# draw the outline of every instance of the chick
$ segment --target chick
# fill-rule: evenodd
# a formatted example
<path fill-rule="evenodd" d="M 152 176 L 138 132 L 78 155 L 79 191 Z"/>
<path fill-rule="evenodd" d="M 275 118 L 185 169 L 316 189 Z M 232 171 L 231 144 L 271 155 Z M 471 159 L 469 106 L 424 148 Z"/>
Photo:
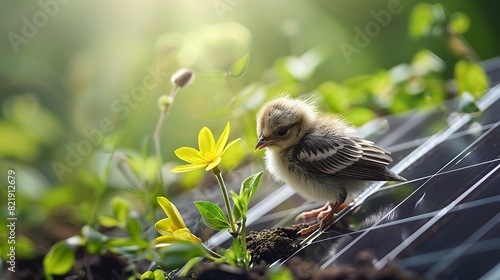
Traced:
<path fill-rule="evenodd" d="M 304 100 L 282 97 L 271 101 L 264 105 L 257 114 L 257 134 L 259 139 L 254 150 L 266 148 L 265 159 L 266 167 L 276 180 L 287 184 L 304 197 L 313 201 L 328 201 L 327 205 L 320 210 L 307 213 L 303 216 L 320 213 L 319 217 L 326 215 L 320 222 L 302 231 L 301 234 L 306 234 L 319 227 L 322 229 L 334 216 L 341 204 L 354 198 L 375 181 L 405 181 L 407 180 L 386 168 L 393 161 L 389 152 L 367 140 L 354 136 L 354 128 L 340 119 L 317 112 L 316 107 Z"/>

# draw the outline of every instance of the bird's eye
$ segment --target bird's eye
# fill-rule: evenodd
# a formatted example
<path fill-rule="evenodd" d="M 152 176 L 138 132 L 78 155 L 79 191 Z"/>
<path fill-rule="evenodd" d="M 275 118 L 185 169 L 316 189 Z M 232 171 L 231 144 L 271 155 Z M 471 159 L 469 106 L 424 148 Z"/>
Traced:
<path fill-rule="evenodd" d="M 282 127 L 280 128 L 276 131 L 276 132 L 278 136 L 283 136 L 287 134 L 288 130 L 288 128 L 286 127 Z"/>

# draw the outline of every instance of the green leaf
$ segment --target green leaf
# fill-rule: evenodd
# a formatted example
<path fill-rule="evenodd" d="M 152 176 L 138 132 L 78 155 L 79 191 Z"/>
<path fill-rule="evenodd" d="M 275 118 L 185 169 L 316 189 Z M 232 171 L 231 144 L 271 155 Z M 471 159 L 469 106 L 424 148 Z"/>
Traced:
<path fill-rule="evenodd" d="M 91 254 L 100 254 L 104 248 L 109 238 L 105 235 L 95 230 L 86 224 L 82 229 L 82 233 L 83 237 L 86 242 L 86 250 Z"/>
<path fill-rule="evenodd" d="M 274 265 L 276 266 L 269 267 L 269 268 L 266 272 L 266 279 L 273 280 L 286 280 L 291 279 L 294 277 L 293 276 L 289 270 L 285 267 L 281 265 Z"/>
<path fill-rule="evenodd" d="M 226 260 L 227 263 L 234 266 L 241 266 L 243 259 L 244 254 L 243 253 L 243 247 L 239 238 L 235 238 L 231 244 L 230 248 L 224 252 L 224 256 Z"/>
<path fill-rule="evenodd" d="M 247 197 L 249 202 L 253 197 L 254 196 L 260 182 L 263 172 L 259 172 L 251 176 L 244 180 L 241 186 L 240 193 L 240 197 L 243 193 L 247 193 Z"/>
<path fill-rule="evenodd" d="M 467 14 L 461 12 L 457 12 L 452 14 L 449 23 L 449 28 L 454 32 L 459 34 L 463 34 L 469 30 L 470 26 L 470 20 Z"/>
<path fill-rule="evenodd" d="M 489 81 L 487 76 L 481 66 L 476 63 L 463 60 L 459 60 L 455 66 L 455 78 L 460 96 L 462 94 L 465 92 L 469 92 L 473 97 L 477 99 L 483 96 L 484 92 L 488 89 L 489 85 Z"/>
<path fill-rule="evenodd" d="M 106 249 L 114 253 L 122 255 L 126 255 L 135 254 L 149 248 L 151 244 L 145 240 L 135 240 L 131 238 L 125 237 L 115 237 L 109 239 L 106 243 Z"/>
<path fill-rule="evenodd" d="M 249 55 L 248 53 L 246 54 L 235 62 L 231 67 L 229 71 L 229 75 L 234 78 L 238 78 L 240 77 L 247 71 L 249 63 Z"/>
<path fill-rule="evenodd" d="M 411 37 L 417 39 L 428 35 L 432 27 L 436 21 L 433 10 L 433 5 L 425 3 L 419 3 L 413 8 L 410 15 L 409 24 L 409 33 Z"/>
<path fill-rule="evenodd" d="M 251 256 L 247 250 L 246 251 L 244 247 L 242 244 L 241 237 L 239 237 L 234 239 L 232 243 L 230 248 L 224 252 L 225 261 L 229 264 L 234 266 L 247 267 L 250 265 L 251 261 Z"/>
<path fill-rule="evenodd" d="M 193 203 L 197 207 L 200 213 L 205 224 L 209 227 L 215 230 L 224 230 L 230 228 L 229 222 L 225 214 L 221 208 L 216 204 L 211 202 L 205 201 L 198 201 Z"/>
<path fill-rule="evenodd" d="M 75 236 L 68 239 L 59 242 L 53 245 L 43 260 L 44 271 L 46 275 L 61 275 L 67 273 L 73 266 L 75 262 L 75 250 L 84 243 L 80 236 Z"/>
<path fill-rule="evenodd" d="M 155 276 L 153 272 L 151 271 L 147 271 L 142 274 L 140 279 L 143 280 L 155 280 Z"/>
<path fill-rule="evenodd" d="M 130 207 L 128 201 L 122 198 L 123 197 L 115 196 L 111 201 L 112 209 L 114 217 L 121 223 L 125 224 L 128 215 L 130 211 Z"/>
<path fill-rule="evenodd" d="M 430 72 L 439 72 L 443 70 L 445 66 L 444 61 L 435 54 L 427 49 L 423 49 L 418 52 L 414 56 L 412 60 L 412 66 L 417 75 L 422 76 Z"/>
<path fill-rule="evenodd" d="M 369 121 L 377 117 L 376 113 L 369 109 L 364 107 L 356 107 L 358 108 L 354 108 L 347 114 L 346 115 L 346 119 L 350 121 L 353 125 L 360 126 Z"/>
<path fill-rule="evenodd" d="M 204 256 L 206 252 L 202 249 L 200 244 L 198 244 L 187 242 L 176 242 L 164 248 L 159 250 L 160 257 L 158 262 L 164 270 L 173 270 L 181 267 L 187 263 L 190 260 L 194 258 Z"/>
<path fill-rule="evenodd" d="M 459 101 L 458 107 L 458 111 L 465 113 L 475 113 L 481 111 L 478 106 L 474 99 L 474 97 L 468 92 L 464 92 L 460 98 Z"/>
<path fill-rule="evenodd" d="M 435 30 L 442 30 L 435 28 L 437 24 L 442 23 L 445 19 L 443 7 L 439 4 L 434 4 L 420 3 L 415 6 L 411 12 L 410 16 L 410 20 L 409 29 L 410 36 L 416 39 L 430 35 Z"/>
<path fill-rule="evenodd" d="M 106 215 L 102 215 L 98 217 L 99 222 L 102 226 L 109 227 L 115 227 L 119 225 L 119 221 L 114 217 L 113 217 Z"/>
<path fill-rule="evenodd" d="M 337 113 L 343 113 L 347 112 L 350 107 L 350 101 L 348 95 L 348 89 L 344 86 L 339 84 L 332 81 L 327 81 L 318 86 L 316 90 L 322 95 L 324 102 L 332 112 Z"/>
<path fill-rule="evenodd" d="M 165 278 L 164 272 L 160 269 L 158 269 L 154 271 L 155 280 L 164 280 Z"/>
<path fill-rule="evenodd" d="M 153 272 L 151 271 L 147 271 L 141 275 L 141 280 L 164 280 L 165 278 L 164 272 L 160 269 L 158 269 Z"/>
<path fill-rule="evenodd" d="M 240 196 L 233 191 L 231 189 L 231 197 L 233 201 L 233 209 L 232 214 L 233 212 L 234 219 L 236 222 L 240 220 L 240 217 L 241 219 L 243 215 L 246 215 L 246 212 L 241 206 Z"/>
<path fill-rule="evenodd" d="M 140 223 L 137 217 L 133 217 L 129 216 L 127 220 L 126 226 L 127 230 L 130 235 L 132 239 L 137 240 L 141 240 L 142 230 L 140 224 Z"/>
<path fill-rule="evenodd" d="M 239 222 L 242 218 L 246 217 L 246 213 L 247 215 L 249 201 L 247 196 L 240 196 L 235 193 L 232 193 L 231 196 L 233 200 L 234 205 L 233 209 L 233 213 L 236 222 Z"/>

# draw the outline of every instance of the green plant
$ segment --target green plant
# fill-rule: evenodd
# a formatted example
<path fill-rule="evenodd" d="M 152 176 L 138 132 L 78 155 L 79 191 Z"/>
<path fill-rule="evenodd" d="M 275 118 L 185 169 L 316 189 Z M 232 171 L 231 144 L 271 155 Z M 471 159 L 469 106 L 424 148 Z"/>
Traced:
<path fill-rule="evenodd" d="M 201 215 L 204 223 L 209 227 L 218 231 L 228 230 L 234 238 L 231 247 L 223 251 L 221 255 L 205 247 L 199 238 L 190 233 L 176 207 L 167 199 L 163 197 L 158 197 L 158 202 L 164 210 L 168 217 L 157 222 L 155 227 L 162 235 L 155 240 L 156 246 L 160 248 L 158 262 L 164 269 L 171 270 L 186 265 L 180 274 L 184 276 L 197 261 L 201 257 L 217 262 L 225 262 L 237 266 L 249 267 L 251 263 L 251 257 L 246 248 L 246 223 L 248 206 L 255 193 L 263 173 L 261 172 L 251 176 L 243 181 L 239 193 L 231 192 L 232 206 L 230 202 L 227 189 L 222 176 L 222 171 L 219 165 L 226 150 L 240 139 L 233 140 L 226 146 L 231 126 L 228 122 L 221 136 L 216 142 L 210 129 L 205 127 L 200 131 L 198 139 L 199 150 L 188 147 L 183 147 L 176 150 L 175 154 L 181 159 L 186 161 L 190 164 L 173 167 L 172 172 L 186 172 L 203 168 L 207 171 L 212 171 L 218 182 L 223 196 L 227 211 L 227 216 L 218 204 L 208 201 L 198 201 L 194 202 Z"/>
<path fill-rule="evenodd" d="M 228 218 L 219 206 L 211 202 L 205 201 L 199 201 L 195 203 L 206 225 L 211 228 L 218 231 L 229 230 L 234 237 L 231 247 L 225 250 L 221 250 L 221 254 L 214 252 L 202 244 L 200 239 L 192 234 L 185 226 L 183 219 L 175 206 L 169 200 L 164 197 L 158 197 L 158 202 L 165 211 L 168 217 L 157 222 L 156 227 L 158 232 L 163 235 L 155 239 L 156 246 L 159 250 L 156 259 L 155 259 L 162 269 L 169 271 L 184 267 L 179 273 L 179 275 L 185 275 L 203 258 L 219 263 L 224 262 L 235 266 L 250 267 L 251 263 L 251 258 L 246 246 L 246 213 L 251 199 L 257 188 L 263 173 L 261 172 L 249 177 L 242 183 L 239 194 L 233 192 L 232 195 L 234 206 L 230 211 L 236 220 L 237 228 L 235 232 L 231 231 Z"/>

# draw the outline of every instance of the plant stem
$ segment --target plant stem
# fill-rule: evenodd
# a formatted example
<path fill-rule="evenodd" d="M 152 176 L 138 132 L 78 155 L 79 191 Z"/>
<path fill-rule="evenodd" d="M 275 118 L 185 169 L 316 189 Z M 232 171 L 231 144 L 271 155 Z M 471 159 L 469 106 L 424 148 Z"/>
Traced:
<path fill-rule="evenodd" d="M 118 164 L 117 165 L 119 169 L 128 181 L 132 186 L 133 188 L 142 190 L 144 187 L 142 183 L 135 175 L 130 168 L 130 167 L 126 161 L 126 159 L 124 155 L 123 157 L 118 160 Z"/>
<path fill-rule="evenodd" d="M 246 255 L 247 257 L 247 253 L 246 234 L 246 216 L 245 214 L 242 218 L 242 226 L 240 234 L 242 247 L 243 248 L 245 265 L 248 267 L 249 267 L 249 263 L 246 262 L 250 260 L 247 260 Z"/>
<path fill-rule="evenodd" d="M 181 269 L 177 274 L 177 275 L 182 277 L 186 276 L 197 263 L 199 263 L 199 262 L 201 258 L 194 258 L 190 260 L 181 268 Z"/>
<path fill-rule="evenodd" d="M 204 256 L 208 259 L 212 261 L 223 258 L 223 256 L 213 251 L 207 247 L 203 244 L 202 243 L 203 249 L 210 255 Z"/>
<path fill-rule="evenodd" d="M 161 170 L 163 163 L 160 141 L 161 134 L 160 136 L 162 126 L 165 119 L 167 115 L 172 104 L 170 104 L 166 107 L 161 109 L 160 115 L 153 135 L 153 141 L 155 146 L 156 154 L 160 161 L 160 168 L 159 172 L 160 182 L 163 187 L 163 178 Z M 168 96 L 172 97 L 172 101 L 174 100 L 175 96 L 180 88 L 178 86 L 174 85 L 171 90 Z"/>
<path fill-rule="evenodd" d="M 226 187 L 222 176 L 222 172 L 219 166 L 216 166 L 212 171 L 215 176 L 217 179 L 223 195 L 227 210 L 230 224 L 231 228 L 230 234 L 234 237 L 238 236 L 238 232 L 236 228 L 229 199 Z"/>

